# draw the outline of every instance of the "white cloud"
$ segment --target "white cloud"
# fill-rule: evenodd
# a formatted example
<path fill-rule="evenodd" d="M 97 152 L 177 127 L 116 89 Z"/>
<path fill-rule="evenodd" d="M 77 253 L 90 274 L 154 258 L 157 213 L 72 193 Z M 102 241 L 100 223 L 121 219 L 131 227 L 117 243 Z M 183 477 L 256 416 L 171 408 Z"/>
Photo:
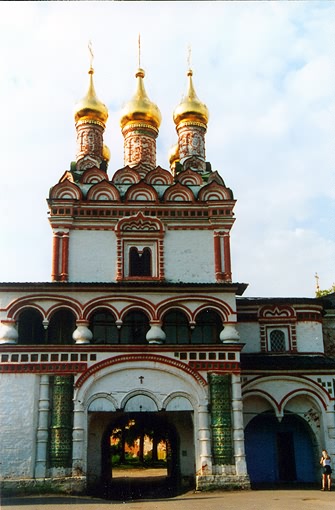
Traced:
<path fill-rule="evenodd" d="M 326 102 L 334 93 L 334 63 L 330 56 L 323 55 L 319 55 L 312 60 L 306 63 L 303 67 L 288 74 L 286 81 L 287 93 L 292 94 L 295 101 L 301 102 L 305 108 L 313 102 L 318 101 Z"/>

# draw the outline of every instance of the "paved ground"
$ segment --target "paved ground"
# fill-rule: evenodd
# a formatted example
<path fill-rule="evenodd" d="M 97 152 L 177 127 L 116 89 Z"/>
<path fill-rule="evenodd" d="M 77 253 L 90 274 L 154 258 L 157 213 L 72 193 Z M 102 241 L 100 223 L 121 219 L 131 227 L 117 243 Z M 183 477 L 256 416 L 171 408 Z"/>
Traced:
<path fill-rule="evenodd" d="M 11 510 L 106 510 L 111 507 L 116 510 L 238 510 L 335 510 L 335 492 L 323 492 L 319 490 L 309 490 L 284 490 L 225 492 L 197 493 L 191 492 L 172 498 L 152 500 L 138 500 L 122 502 L 85 497 L 59 497 L 53 496 L 14 498 L 1 498 L 1 509 Z"/>

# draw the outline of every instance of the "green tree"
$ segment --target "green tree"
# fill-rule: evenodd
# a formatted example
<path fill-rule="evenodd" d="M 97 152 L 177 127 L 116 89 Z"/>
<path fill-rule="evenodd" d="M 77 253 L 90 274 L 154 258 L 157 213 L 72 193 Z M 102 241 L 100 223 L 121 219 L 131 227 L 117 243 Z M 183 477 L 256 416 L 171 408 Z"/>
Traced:
<path fill-rule="evenodd" d="M 335 292 L 335 283 L 333 283 L 332 287 L 330 289 L 326 289 L 324 290 L 318 289 L 316 292 L 316 297 L 322 297 L 330 294 Z"/>

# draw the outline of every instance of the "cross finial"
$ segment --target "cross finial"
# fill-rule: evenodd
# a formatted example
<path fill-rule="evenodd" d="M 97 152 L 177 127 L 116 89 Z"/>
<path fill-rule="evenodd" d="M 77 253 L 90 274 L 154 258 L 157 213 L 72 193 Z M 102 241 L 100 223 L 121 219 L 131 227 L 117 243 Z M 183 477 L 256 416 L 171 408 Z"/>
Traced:
<path fill-rule="evenodd" d="M 191 45 L 188 45 L 187 52 L 187 64 L 189 69 L 191 69 L 191 58 L 192 54 Z"/>
<path fill-rule="evenodd" d="M 93 66 L 93 62 L 94 56 L 92 47 L 92 43 L 91 40 L 89 40 L 88 45 L 88 47 L 90 55 L 90 67 L 92 70 Z"/>
<path fill-rule="evenodd" d="M 317 272 L 315 273 L 316 287 L 316 292 L 319 292 L 320 291 L 319 282 L 319 277 Z"/>
<path fill-rule="evenodd" d="M 138 66 L 140 69 L 141 65 L 141 41 L 140 34 L 139 32 L 138 39 Z"/>

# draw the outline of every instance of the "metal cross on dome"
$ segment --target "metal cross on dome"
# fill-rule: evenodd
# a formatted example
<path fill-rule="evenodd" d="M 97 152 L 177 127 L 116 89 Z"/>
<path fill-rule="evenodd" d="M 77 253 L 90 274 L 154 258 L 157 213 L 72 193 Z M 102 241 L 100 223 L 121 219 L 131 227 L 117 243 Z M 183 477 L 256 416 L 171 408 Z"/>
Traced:
<path fill-rule="evenodd" d="M 187 48 L 187 60 L 188 68 L 191 69 L 191 63 L 192 51 L 190 43 Z"/>
<path fill-rule="evenodd" d="M 139 32 L 138 39 L 138 66 L 140 69 L 141 65 L 140 65 L 141 63 L 141 43 L 140 34 Z"/>
<path fill-rule="evenodd" d="M 90 66 L 92 69 L 93 65 L 93 61 L 94 57 L 92 46 L 92 44 L 91 40 L 89 40 L 88 45 L 88 47 L 90 55 Z"/>

